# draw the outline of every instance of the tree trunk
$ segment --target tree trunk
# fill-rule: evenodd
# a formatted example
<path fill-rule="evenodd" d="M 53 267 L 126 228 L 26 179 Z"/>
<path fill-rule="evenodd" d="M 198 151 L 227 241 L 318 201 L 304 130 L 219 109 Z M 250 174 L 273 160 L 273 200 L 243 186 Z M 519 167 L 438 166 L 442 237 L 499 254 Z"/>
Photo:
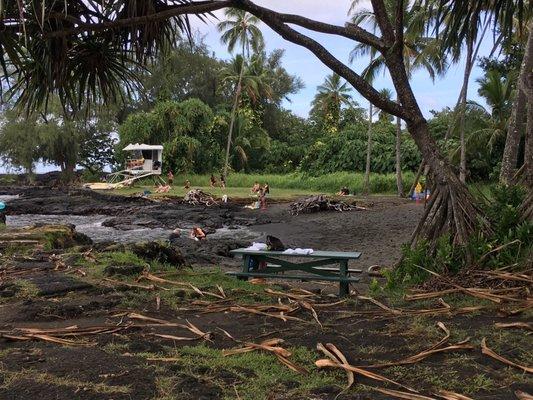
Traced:
<path fill-rule="evenodd" d="M 518 87 L 517 94 L 513 104 L 512 114 L 509 123 L 503 155 L 499 179 L 500 183 L 507 185 L 507 184 L 511 183 L 514 173 L 517 167 L 518 151 L 519 150 L 520 138 L 526 118 L 526 106 L 527 100 L 524 92 Z"/>
<path fill-rule="evenodd" d="M 396 177 L 397 187 L 397 193 L 399 197 L 403 197 L 404 193 L 402 176 L 401 163 L 401 119 L 398 117 L 396 117 L 396 135 L 395 158 Z"/>
<path fill-rule="evenodd" d="M 244 72 L 244 53 L 243 55 L 241 69 L 236 89 L 235 96 L 231 117 L 228 136 L 226 151 L 225 162 L 223 174 L 225 180 L 227 180 L 227 176 L 229 163 L 229 158 L 232 140 L 233 130 L 234 128 L 235 118 L 238 106 L 240 96 L 242 88 L 241 89 L 242 84 L 242 80 Z"/>
<path fill-rule="evenodd" d="M 459 120 L 460 140 L 460 164 L 459 169 L 460 173 L 459 177 L 461 182 L 466 183 L 466 150 L 465 127 L 466 110 L 467 100 L 468 84 L 473 62 L 472 58 L 473 48 L 473 39 L 468 38 L 467 49 L 466 64 L 460 98 L 461 99 Z"/>
<path fill-rule="evenodd" d="M 520 208 L 521 215 L 523 219 L 533 222 L 533 22 L 530 22 L 529 29 L 528 39 L 521 68 L 520 78 L 518 83 L 521 90 L 525 93 L 527 100 L 527 118 L 525 138 L 524 160 L 523 171 L 523 177 L 522 181 L 528 189 L 528 193 Z"/>
<path fill-rule="evenodd" d="M 373 105 L 370 101 L 369 106 L 369 116 L 367 134 L 367 142 L 366 163 L 363 192 L 367 196 L 369 192 L 369 181 L 371 162 L 372 137 L 372 123 L 373 109 Z"/>

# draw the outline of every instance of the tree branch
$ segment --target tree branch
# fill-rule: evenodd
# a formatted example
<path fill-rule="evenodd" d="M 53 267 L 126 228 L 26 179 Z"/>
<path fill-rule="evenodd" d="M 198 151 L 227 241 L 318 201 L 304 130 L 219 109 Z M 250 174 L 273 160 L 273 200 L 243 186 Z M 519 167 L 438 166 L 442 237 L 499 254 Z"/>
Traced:
<path fill-rule="evenodd" d="M 319 43 L 305 35 L 302 34 L 282 22 L 283 18 L 281 18 L 279 13 L 259 6 L 248 0 L 235 0 L 235 6 L 253 14 L 260 19 L 281 36 L 285 39 L 308 49 L 327 66 L 333 71 L 344 78 L 364 97 L 381 109 L 391 114 L 406 120 L 410 118 L 401 106 L 381 96 L 378 91 L 359 75 L 336 58 Z"/>
<path fill-rule="evenodd" d="M 388 16 L 386 7 L 383 0 L 371 0 L 372 5 L 375 16 L 379 27 L 386 44 L 391 45 L 394 43 L 395 39 L 394 31 L 390 20 Z"/>

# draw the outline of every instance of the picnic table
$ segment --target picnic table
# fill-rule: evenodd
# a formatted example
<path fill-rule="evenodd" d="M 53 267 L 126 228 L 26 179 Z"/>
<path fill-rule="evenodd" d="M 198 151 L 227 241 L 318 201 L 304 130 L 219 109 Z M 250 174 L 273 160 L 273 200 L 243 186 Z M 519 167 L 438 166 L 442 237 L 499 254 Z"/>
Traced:
<path fill-rule="evenodd" d="M 238 277 L 240 279 L 247 279 L 251 277 L 262 278 L 294 279 L 303 281 L 318 280 L 339 282 L 339 296 L 345 296 L 349 294 L 349 284 L 353 282 L 358 282 L 359 278 L 351 277 L 350 273 L 362 273 L 361 269 L 348 269 L 348 262 L 351 260 L 356 260 L 360 258 L 361 252 L 315 251 L 309 254 L 304 254 L 286 253 L 282 251 L 250 250 L 243 248 L 230 251 L 231 255 L 242 256 L 242 271 L 238 272 L 228 272 L 228 274 Z M 311 275 L 285 275 L 284 272 L 301 271 Z M 295 258 L 304 259 L 303 263 L 286 260 Z M 251 265 L 259 266 L 264 264 L 263 268 L 253 268 Z M 325 267 L 328 265 L 335 265 L 336 263 L 337 267 Z"/>

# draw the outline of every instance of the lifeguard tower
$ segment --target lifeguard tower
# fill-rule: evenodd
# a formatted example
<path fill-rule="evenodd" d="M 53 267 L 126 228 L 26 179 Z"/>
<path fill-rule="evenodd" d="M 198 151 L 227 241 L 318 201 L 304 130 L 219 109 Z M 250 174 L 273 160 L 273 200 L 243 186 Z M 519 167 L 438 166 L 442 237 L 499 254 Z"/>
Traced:
<path fill-rule="evenodd" d="M 87 184 L 86 186 L 92 189 L 113 189 L 131 185 L 135 181 L 149 177 L 153 177 L 156 182 L 165 183 L 160 176 L 162 172 L 162 157 L 163 145 L 150 145 L 137 143 L 135 144 L 130 144 L 123 148 L 123 151 L 130 152 L 130 156 L 126 160 L 125 165 L 125 169 L 108 175 L 108 182 L 103 182 Z"/>

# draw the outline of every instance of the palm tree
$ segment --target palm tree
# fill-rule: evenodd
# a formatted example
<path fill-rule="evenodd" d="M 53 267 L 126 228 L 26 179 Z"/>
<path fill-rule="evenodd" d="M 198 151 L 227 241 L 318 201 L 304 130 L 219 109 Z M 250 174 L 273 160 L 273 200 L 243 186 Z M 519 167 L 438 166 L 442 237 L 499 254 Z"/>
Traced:
<path fill-rule="evenodd" d="M 327 76 L 323 84 L 319 85 L 317 88 L 317 93 L 312 102 L 314 110 L 319 111 L 324 117 L 324 124 L 329 131 L 334 132 L 337 131 L 340 118 L 340 110 L 343 105 L 349 106 L 353 104 L 352 97 L 350 93 L 352 90 L 346 81 L 343 81 L 339 75 L 334 73 Z"/>
<path fill-rule="evenodd" d="M 241 51 L 241 60 L 240 73 L 235 90 L 235 97 L 231 117 L 226 150 L 226 155 L 223 175 L 226 179 L 229 162 L 230 149 L 232 140 L 233 129 L 235 122 L 235 117 L 239 102 L 241 91 L 241 85 L 244 72 L 245 56 L 250 56 L 250 47 L 255 53 L 264 46 L 264 41 L 263 36 L 260 30 L 257 26 L 260 21 L 258 18 L 242 10 L 230 8 L 225 11 L 225 15 L 228 19 L 219 23 L 217 27 L 220 32 L 222 32 L 221 41 L 228 46 L 228 51 L 232 53 L 235 49 L 236 45 L 240 43 Z"/>
<path fill-rule="evenodd" d="M 409 78 L 415 70 L 422 68 L 426 70 L 433 80 L 437 74 L 442 74 L 448 65 L 439 48 L 440 42 L 434 38 L 424 36 L 429 13 L 425 8 L 404 2 L 404 16 L 403 20 L 404 26 L 404 38 L 403 55 L 406 71 Z M 386 70 L 385 59 L 383 55 L 379 55 L 373 47 L 360 43 L 351 51 L 350 58 L 351 63 L 358 56 L 370 55 L 371 59 L 369 64 L 363 72 L 363 76 L 367 81 L 372 82 L 378 73 Z M 401 119 L 397 116 L 396 121 L 396 173 L 398 194 L 401 198 L 404 194 L 401 166 Z M 355 11 L 358 0 L 354 0 L 350 9 L 353 13 L 352 22 L 356 25 L 369 24 L 374 31 L 379 27 L 374 13 L 368 10 Z M 396 10 L 397 2 L 393 0 L 387 0 L 386 6 L 392 21 Z"/>

